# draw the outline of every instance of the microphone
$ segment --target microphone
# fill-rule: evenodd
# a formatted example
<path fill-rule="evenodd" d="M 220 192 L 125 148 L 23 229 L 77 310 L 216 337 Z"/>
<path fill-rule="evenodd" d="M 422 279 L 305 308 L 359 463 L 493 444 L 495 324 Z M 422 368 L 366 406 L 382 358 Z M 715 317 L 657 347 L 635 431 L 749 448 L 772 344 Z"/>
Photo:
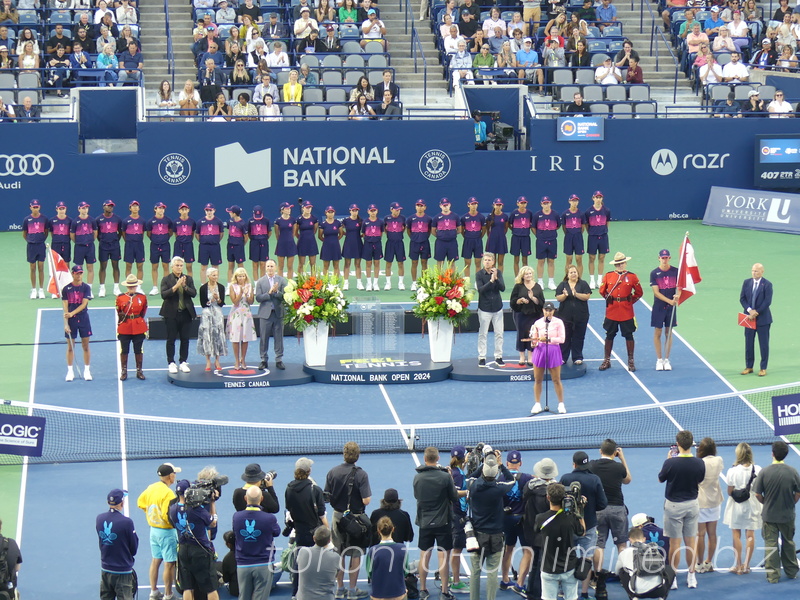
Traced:
<path fill-rule="evenodd" d="M 546 316 L 545 321 L 548 325 L 551 321 L 552 320 L 548 317 L 547 318 Z"/>

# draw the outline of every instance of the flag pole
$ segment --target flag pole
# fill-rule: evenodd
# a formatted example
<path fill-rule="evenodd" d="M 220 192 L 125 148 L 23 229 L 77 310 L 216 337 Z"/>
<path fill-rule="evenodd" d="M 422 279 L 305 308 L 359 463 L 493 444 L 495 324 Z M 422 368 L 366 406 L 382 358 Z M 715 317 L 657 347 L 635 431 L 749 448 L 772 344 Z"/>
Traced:
<path fill-rule="evenodd" d="M 671 351 L 671 347 L 673 328 L 672 323 L 677 323 L 677 314 L 678 304 L 673 305 L 673 312 L 670 321 L 670 326 L 668 329 L 665 341 L 665 351 L 668 347 Z M 686 231 L 684 240 L 680 248 L 680 255 L 678 269 L 679 275 L 683 264 L 685 253 L 686 244 L 689 238 L 689 232 Z M 679 282 L 677 282 L 679 286 Z"/>
<path fill-rule="evenodd" d="M 50 289 L 50 284 L 54 282 L 57 288 L 57 282 L 55 278 L 55 265 L 53 261 L 51 248 L 50 244 L 46 243 L 46 252 L 47 256 L 50 279 L 48 282 L 48 290 L 53 296 L 53 292 Z"/>

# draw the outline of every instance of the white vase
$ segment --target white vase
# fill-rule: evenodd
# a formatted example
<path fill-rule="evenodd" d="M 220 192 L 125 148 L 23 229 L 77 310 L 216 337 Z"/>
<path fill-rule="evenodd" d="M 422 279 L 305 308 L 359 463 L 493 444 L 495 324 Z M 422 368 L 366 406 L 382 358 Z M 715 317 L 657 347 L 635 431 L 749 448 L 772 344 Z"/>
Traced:
<path fill-rule="evenodd" d="M 451 358 L 453 341 L 453 326 L 451 322 L 444 319 L 427 320 L 431 358 L 432 362 L 451 362 Z"/>
<path fill-rule="evenodd" d="M 329 326 L 326 322 L 321 322 L 314 326 L 308 327 L 302 331 L 304 343 L 305 363 L 309 366 L 325 366 L 326 362 L 328 341 L 328 334 Z"/>

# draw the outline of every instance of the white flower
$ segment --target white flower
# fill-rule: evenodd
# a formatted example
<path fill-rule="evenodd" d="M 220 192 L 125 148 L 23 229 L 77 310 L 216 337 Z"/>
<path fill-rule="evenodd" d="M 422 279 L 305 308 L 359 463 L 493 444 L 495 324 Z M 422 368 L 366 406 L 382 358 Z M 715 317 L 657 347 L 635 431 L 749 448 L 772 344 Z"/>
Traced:
<path fill-rule="evenodd" d="M 462 311 L 462 307 L 459 301 L 455 299 L 451 299 L 453 300 L 448 300 L 446 301 L 446 305 L 449 310 L 453 310 L 454 312 L 459 313 Z"/>
<path fill-rule="evenodd" d="M 425 291 L 424 289 L 418 289 L 417 292 L 416 297 L 418 302 L 423 302 L 429 298 L 430 294 Z"/>

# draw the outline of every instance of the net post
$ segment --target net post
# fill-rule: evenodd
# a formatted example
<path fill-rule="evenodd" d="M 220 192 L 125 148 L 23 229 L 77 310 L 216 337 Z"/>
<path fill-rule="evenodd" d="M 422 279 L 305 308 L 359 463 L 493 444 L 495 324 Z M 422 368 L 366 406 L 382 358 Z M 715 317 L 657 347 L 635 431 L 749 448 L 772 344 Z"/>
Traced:
<path fill-rule="evenodd" d="M 413 451 L 415 446 L 415 441 L 416 437 L 415 432 L 415 428 L 410 428 L 406 440 L 406 444 L 409 451 Z"/>

